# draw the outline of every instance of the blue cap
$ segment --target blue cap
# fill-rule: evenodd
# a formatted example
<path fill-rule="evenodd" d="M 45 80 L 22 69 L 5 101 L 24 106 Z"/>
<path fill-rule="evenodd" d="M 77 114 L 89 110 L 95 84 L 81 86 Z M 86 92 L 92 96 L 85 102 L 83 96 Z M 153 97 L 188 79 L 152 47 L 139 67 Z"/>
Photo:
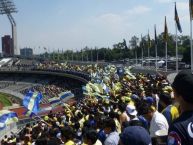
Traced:
<path fill-rule="evenodd" d="M 126 128 L 125 128 L 123 132 L 121 133 L 120 137 L 121 141 L 123 144 L 124 145 L 130 145 L 128 144 L 137 145 L 150 145 L 151 143 L 151 138 L 149 134 L 145 129 L 146 128 L 144 128 L 140 126 L 130 126 Z"/>
<path fill-rule="evenodd" d="M 155 99 L 152 97 L 149 96 L 144 99 L 147 103 L 151 105 L 155 103 Z"/>

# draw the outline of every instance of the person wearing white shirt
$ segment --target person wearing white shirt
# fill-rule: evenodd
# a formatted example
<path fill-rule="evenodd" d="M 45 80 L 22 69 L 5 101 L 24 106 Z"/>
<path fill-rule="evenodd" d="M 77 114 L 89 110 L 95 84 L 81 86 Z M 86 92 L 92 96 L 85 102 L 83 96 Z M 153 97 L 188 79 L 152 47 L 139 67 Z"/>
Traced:
<path fill-rule="evenodd" d="M 141 105 L 139 110 L 140 110 L 139 112 L 143 115 L 145 119 L 149 121 L 150 125 L 150 126 L 149 130 L 150 134 L 151 137 L 155 137 L 156 135 L 156 131 L 162 130 L 166 132 L 168 132 L 169 126 L 167 121 L 164 115 L 158 112 L 155 108 L 155 107 L 150 106 L 148 103 L 143 103 L 143 105 Z"/>
<path fill-rule="evenodd" d="M 104 125 L 104 131 L 107 136 L 106 141 L 105 139 L 104 145 L 117 145 L 119 144 L 119 140 L 120 138 L 118 132 L 116 130 L 116 126 L 115 121 L 111 118 L 107 118 L 106 120 L 105 118 Z"/>

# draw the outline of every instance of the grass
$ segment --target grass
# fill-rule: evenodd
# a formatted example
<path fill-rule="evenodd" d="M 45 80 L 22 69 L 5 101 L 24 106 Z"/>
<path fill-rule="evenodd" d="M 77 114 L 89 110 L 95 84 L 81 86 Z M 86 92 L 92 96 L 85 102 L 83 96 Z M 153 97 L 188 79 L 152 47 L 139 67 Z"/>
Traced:
<path fill-rule="evenodd" d="M 3 105 L 4 107 L 11 106 L 12 106 L 12 103 L 9 99 L 8 95 L 1 93 L 0 94 L 0 101 Z"/>

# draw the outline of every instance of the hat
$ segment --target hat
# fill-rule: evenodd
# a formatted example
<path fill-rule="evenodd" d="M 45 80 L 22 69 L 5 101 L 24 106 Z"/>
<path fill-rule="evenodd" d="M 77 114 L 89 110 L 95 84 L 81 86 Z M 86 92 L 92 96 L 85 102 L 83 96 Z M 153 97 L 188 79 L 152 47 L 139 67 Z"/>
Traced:
<path fill-rule="evenodd" d="M 185 71 L 182 71 L 179 73 L 178 74 L 175 78 L 173 83 L 172 86 L 178 94 L 182 96 L 182 97 L 186 102 L 193 103 L 193 90 L 192 92 L 193 88 L 193 73 L 192 75 L 191 71 L 183 70 Z"/>
<path fill-rule="evenodd" d="M 129 115 L 136 116 L 137 114 L 137 113 L 136 109 L 134 105 L 127 105 L 126 110 L 126 111 Z"/>
<path fill-rule="evenodd" d="M 123 132 L 121 133 L 120 138 L 120 139 L 123 144 L 124 145 L 130 145 L 128 144 L 137 145 L 150 145 L 151 143 L 151 138 L 149 134 L 143 127 L 139 126 L 130 126 L 126 128 L 125 128 Z"/>
<path fill-rule="evenodd" d="M 152 97 L 149 96 L 144 99 L 147 103 L 151 105 L 155 103 L 155 99 Z"/>

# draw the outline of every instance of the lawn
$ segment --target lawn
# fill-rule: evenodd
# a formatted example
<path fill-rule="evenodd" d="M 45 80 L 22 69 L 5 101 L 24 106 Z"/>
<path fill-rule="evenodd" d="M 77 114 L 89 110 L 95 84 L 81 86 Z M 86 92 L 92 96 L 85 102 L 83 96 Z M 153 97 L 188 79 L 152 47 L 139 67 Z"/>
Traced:
<path fill-rule="evenodd" d="M 4 107 L 11 106 L 12 106 L 12 102 L 9 100 L 8 95 L 0 93 L 0 101 L 3 105 Z"/>

